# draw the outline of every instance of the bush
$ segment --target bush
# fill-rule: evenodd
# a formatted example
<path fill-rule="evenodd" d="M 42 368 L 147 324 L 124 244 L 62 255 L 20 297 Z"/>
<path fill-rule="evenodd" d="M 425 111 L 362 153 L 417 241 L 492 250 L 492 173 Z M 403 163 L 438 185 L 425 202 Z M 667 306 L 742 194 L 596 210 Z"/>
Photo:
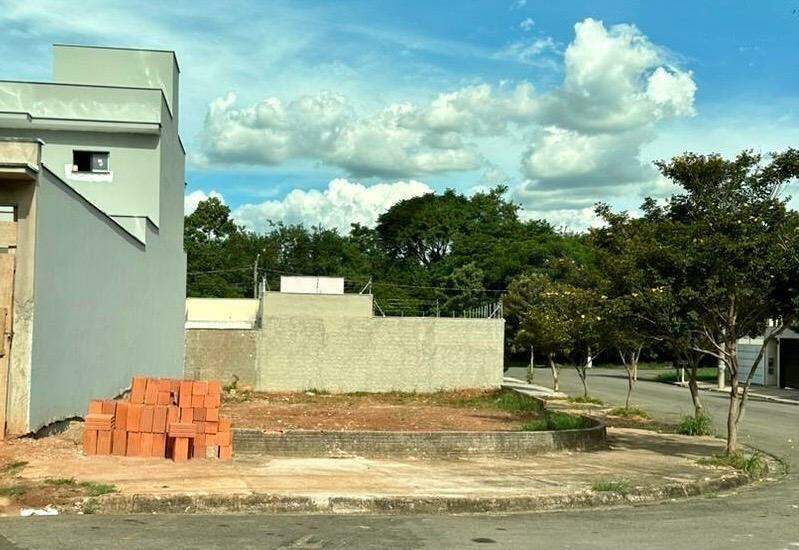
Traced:
<path fill-rule="evenodd" d="M 649 414 L 645 411 L 637 407 L 618 407 L 611 410 L 607 413 L 608 415 L 621 417 L 628 418 L 634 417 L 646 419 L 650 418 Z"/>
<path fill-rule="evenodd" d="M 744 472 L 754 477 L 758 477 L 767 471 L 767 465 L 761 453 L 757 451 L 750 455 L 747 455 L 741 452 L 738 452 L 727 455 L 717 455 L 710 457 L 698 459 L 698 463 L 705 465 L 718 466 L 727 466 Z"/>
<path fill-rule="evenodd" d="M 545 412 L 541 418 L 530 421 L 522 425 L 521 431 L 553 431 L 562 430 L 581 429 L 587 427 L 587 422 L 583 417 L 571 415 L 566 413 L 558 412 Z"/>
<path fill-rule="evenodd" d="M 601 405 L 604 403 L 599 399 L 594 398 L 590 397 L 580 396 L 578 397 L 568 397 L 568 401 L 572 403 L 587 404 L 592 404 Z"/>
<path fill-rule="evenodd" d="M 676 433 L 684 435 L 697 436 L 705 436 L 713 434 L 712 419 L 709 415 L 701 414 L 698 416 L 688 415 L 682 417 L 676 428 Z"/>
<path fill-rule="evenodd" d="M 598 480 L 593 483 L 592 488 L 593 492 L 612 492 L 624 496 L 630 493 L 631 489 L 631 483 L 627 480 L 622 479 L 620 480 Z"/>
<path fill-rule="evenodd" d="M 697 370 L 697 380 L 701 382 L 714 382 L 717 380 L 718 372 L 717 368 L 711 367 L 702 367 Z M 655 379 L 658 382 L 673 383 L 678 381 L 678 372 L 675 368 L 667 372 L 658 374 Z M 689 374 L 686 369 L 686 382 L 688 379 Z"/>

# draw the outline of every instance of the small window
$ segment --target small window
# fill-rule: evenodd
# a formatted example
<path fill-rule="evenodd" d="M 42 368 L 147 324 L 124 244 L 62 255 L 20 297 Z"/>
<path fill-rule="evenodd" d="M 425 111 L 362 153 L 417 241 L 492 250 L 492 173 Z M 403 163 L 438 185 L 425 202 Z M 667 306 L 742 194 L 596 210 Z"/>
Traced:
<path fill-rule="evenodd" d="M 105 173 L 109 172 L 109 152 L 103 152 L 79 151 L 73 151 L 73 172 L 96 173 Z"/>

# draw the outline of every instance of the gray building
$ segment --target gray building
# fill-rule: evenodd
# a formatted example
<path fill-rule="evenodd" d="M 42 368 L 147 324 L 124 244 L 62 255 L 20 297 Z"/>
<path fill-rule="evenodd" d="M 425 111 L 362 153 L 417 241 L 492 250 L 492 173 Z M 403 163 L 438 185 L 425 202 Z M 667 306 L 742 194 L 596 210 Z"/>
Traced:
<path fill-rule="evenodd" d="M 183 243 L 184 150 L 178 136 L 179 70 L 174 52 L 57 45 L 54 49 L 53 82 L 0 81 L 0 322 L 3 334 L 0 348 L 0 425 L 4 433 L 26 433 L 63 418 L 84 414 L 88 399 L 114 395 L 125 389 L 132 375 L 181 376 L 184 346 L 185 258 Z"/>
<path fill-rule="evenodd" d="M 753 377 L 753 383 L 758 385 L 785 388 L 799 389 L 799 332 L 787 328 L 776 338 L 768 342 L 762 359 Z M 742 380 L 747 377 L 763 343 L 764 338 L 746 338 L 738 341 L 737 346 L 738 360 Z"/>

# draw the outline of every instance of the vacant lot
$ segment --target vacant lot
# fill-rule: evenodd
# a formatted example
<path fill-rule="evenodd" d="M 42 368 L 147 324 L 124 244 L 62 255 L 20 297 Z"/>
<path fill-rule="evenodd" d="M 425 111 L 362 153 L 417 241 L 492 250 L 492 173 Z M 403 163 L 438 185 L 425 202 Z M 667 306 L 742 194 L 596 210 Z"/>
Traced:
<path fill-rule="evenodd" d="M 472 390 L 419 394 L 394 393 L 372 394 L 329 394 L 313 392 L 276 394 L 248 393 L 226 397 L 223 412 L 231 417 L 236 428 L 255 428 L 267 431 L 304 430 L 349 431 L 366 430 L 389 431 L 513 431 L 524 429 L 546 429 L 533 427 L 544 418 L 537 401 L 512 391 L 504 390 Z"/>

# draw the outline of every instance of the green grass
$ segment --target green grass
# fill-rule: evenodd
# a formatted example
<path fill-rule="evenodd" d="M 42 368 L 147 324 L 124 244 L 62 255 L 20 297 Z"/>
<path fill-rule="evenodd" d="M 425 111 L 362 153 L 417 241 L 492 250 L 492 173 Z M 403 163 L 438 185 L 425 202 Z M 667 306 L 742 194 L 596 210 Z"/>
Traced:
<path fill-rule="evenodd" d="M 95 498 L 90 498 L 83 502 L 81 508 L 81 512 L 86 515 L 95 514 L 99 508 L 99 504 Z"/>
<path fill-rule="evenodd" d="M 23 496 L 26 492 L 26 488 L 21 486 L 13 486 L 9 487 L 4 487 L 0 488 L 0 496 Z"/>
<path fill-rule="evenodd" d="M 60 478 L 56 479 L 46 479 L 44 482 L 45 484 L 53 486 L 69 486 L 71 487 L 77 484 L 76 480 L 73 478 Z"/>
<path fill-rule="evenodd" d="M 716 382 L 718 374 L 718 369 L 713 367 L 702 367 L 697 370 L 697 380 L 701 382 Z M 677 369 L 672 369 L 669 371 L 658 374 L 655 379 L 657 382 L 670 383 L 678 382 L 679 375 Z M 686 382 L 688 379 L 688 373 L 686 369 Z"/>
<path fill-rule="evenodd" d="M 4 465 L 2 468 L 2 474 L 11 476 L 15 475 L 25 467 L 29 463 L 26 461 L 17 461 Z"/>
<path fill-rule="evenodd" d="M 651 417 L 647 412 L 640 408 L 636 407 L 618 407 L 611 410 L 606 414 L 613 416 L 628 418 L 640 418 L 647 419 Z"/>
<path fill-rule="evenodd" d="M 521 428 L 522 431 L 551 431 L 564 430 L 581 429 L 587 427 L 587 421 L 582 417 L 560 412 L 545 412 L 541 418 L 529 421 L 523 424 Z"/>
<path fill-rule="evenodd" d="M 712 418 L 709 416 L 703 414 L 699 416 L 687 415 L 682 417 L 675 429 L 676 433 L 684 435 L 697 436 L 702 436 L 713 435 Z"/>
<path fill-rule="evenodd" d="M 83 482 L 78 485 L 85 490 L 87 495 L 91 497 L 95 497 L 111 493 L 117 492 L 117 488 L 112 484 L 108 484 L 89 482 Z"/>
<path fill-rule="evenodd" d="M 710 457 L 702 458 L 697 461 L 700 464 L 714 466 L 727 466 L 746 473 L 754 477 L 758 477 L 767 471 L 767 465 L 762 454 L 758 452 L 748 455 L 742 452 L 737 452 L 729 455 L 717 455 Z"/>
<path fill-rule="evenodd" d="M 615 493 L 624 496 L 629 494 L 632 488 L 631 484 L 628 480 L 622 479 L 611 480 L 608 479 L 604 480 L 598 480 L 593 483 L 591 489 L 595 492 L 606 492 Z"/>
<path fill-rule="evenodd" d="M 457 407 L 472 408 L 494 408 L 520 415 L 540 413 L 543 409 L 543 404 L 538 400 L 510 389 L 504 389 L 497 392 L 489 392 L 472 396 L 458 397 L 446 403 Z"/>
<path fill-rule="evenodd" d="M 586 404 L 591 404 L 602 405 L 603 401 L 599 399 L 590 397 L 581 396 L 577 397 L 570 397 L 566 400 L 571 403 Z"/>

